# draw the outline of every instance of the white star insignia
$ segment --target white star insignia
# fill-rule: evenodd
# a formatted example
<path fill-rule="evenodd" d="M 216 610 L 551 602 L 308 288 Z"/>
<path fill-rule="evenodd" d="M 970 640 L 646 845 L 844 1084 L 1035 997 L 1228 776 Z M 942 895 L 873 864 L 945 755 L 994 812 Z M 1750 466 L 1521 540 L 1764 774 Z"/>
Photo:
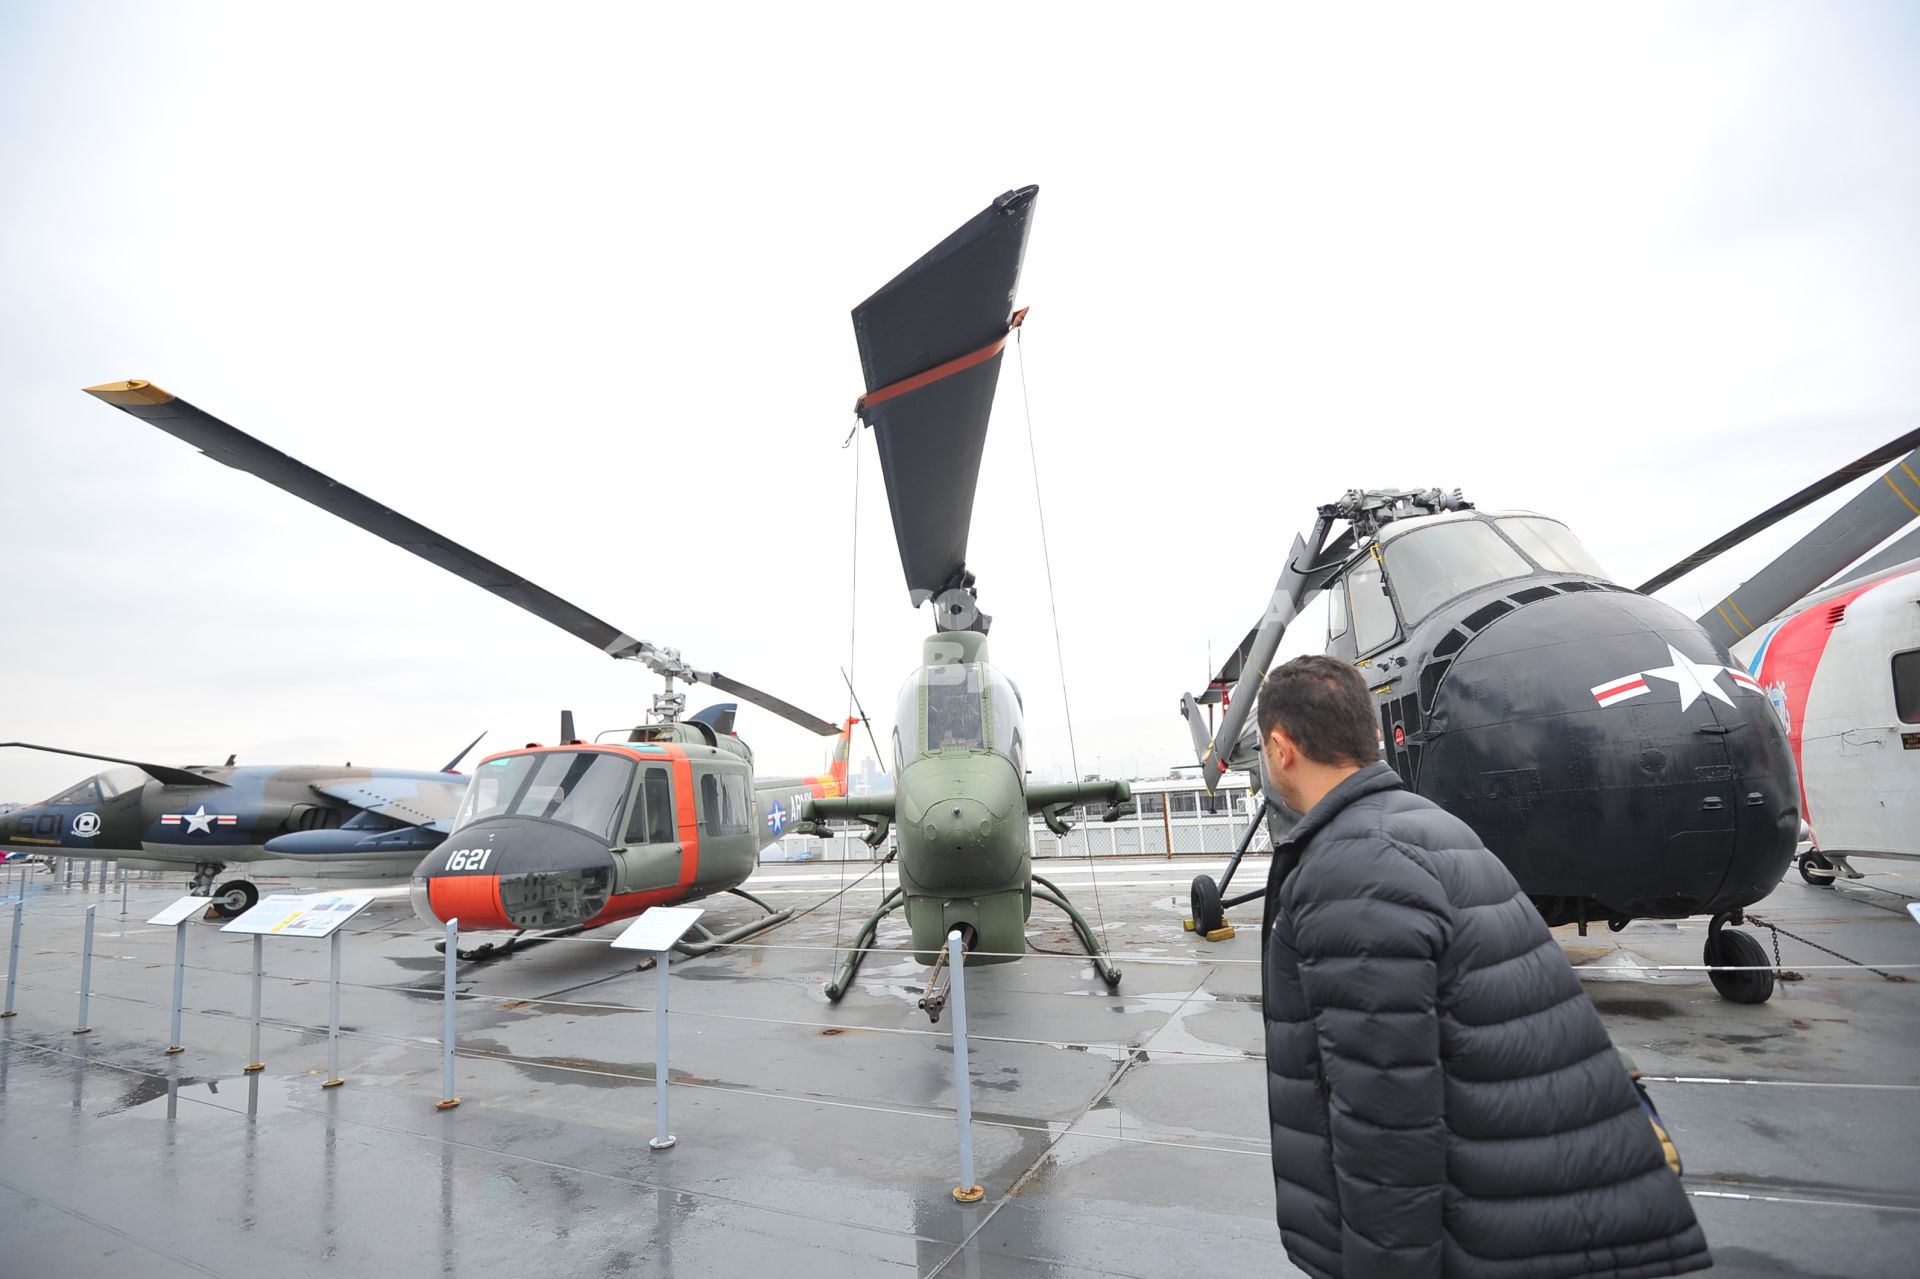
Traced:
<path fill-rule="evenodd" d="M 195 813 L 183 815 L 187 828 L 187 833 L 211 833 L 211 826 L 215 818 L 207 813 L 203 802 Z"/>
<path fill-rule="evenodd" d="M 1674 664 L 1665 668 L 1650 669 L 1642 672 L 1643 676 L 1663 679 L 1676 684 L 1681 698 L 1681 710 L 1685 710 L 1701 696 L 1712 697 L 1731 707 L 1734 703 L 1728 693 L 1716 682 L 1726 668 L 1692 662 L 1669 643 L 1668 648 Z"/>

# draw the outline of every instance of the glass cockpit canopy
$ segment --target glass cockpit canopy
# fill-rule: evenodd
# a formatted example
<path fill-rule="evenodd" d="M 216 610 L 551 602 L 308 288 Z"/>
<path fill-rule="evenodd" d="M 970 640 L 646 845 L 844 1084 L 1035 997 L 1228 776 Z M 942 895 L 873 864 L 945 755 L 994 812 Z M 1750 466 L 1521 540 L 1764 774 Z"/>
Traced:
<path fill-rule="evenodd" d="M 475 771 L 453 828 L 457 830 L 480 820 L 503 816 L 529 817 L 560 822 L 589 832 L 612 843 L 619 828 L 619 819 L 634 779 L 635 763 L 626 757 L 602 751 L 546 751 L 502 757 L 484 762 Z"/>
<path fill-rule="evenodd" d="M 1597 561 L 1562 523 L 1533 514 L 1487 515 L 1475 513 L 1412 521 L 1383 535 L 1372 554 L 1364 556 L 1347 574 L 1348 607 L 1333 610 L 1330 634 L 1341 634 L 1351 619 L 1357 650 L 1363 654 L 1394 638 L 1400 621 L 1413 626 L 1449 600 L 1482 586 L 1539 572 L 1576 574 L 1610 580 Z"/>
<path fill-rule="evenodd" d="M 1021 717 L 1019 696 L 1011 681 L 985 662 L 924 666 L 908 679 L 899 696 L 896 723 L 904 757 L 908 759 L 949 749 L 989 749 L 1011 756 L 1018 742 Z"/>

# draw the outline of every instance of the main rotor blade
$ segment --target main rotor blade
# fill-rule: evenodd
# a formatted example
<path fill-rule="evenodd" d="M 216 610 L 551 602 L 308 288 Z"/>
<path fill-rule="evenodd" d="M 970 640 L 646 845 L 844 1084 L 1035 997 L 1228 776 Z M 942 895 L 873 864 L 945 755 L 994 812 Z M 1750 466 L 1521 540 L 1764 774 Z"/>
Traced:
<path fill-rule="evenodd" d="M 1920 452 L 1918 448 L 1740 585 L 1697 620 L 1720 645 L 1730 648 L 1778 615 L 1920 515 Z"/>
<path fill-rule="evenodd" d="M 87 388 L 88 393 L 186 442 L 225 465 L 250 473 L 442 568 L 588 642 L 613 657 L 656 658 L 656 650 L 541 587 L 313 469 L 147 381 L 132 380 Z M 775 697 L 738 685 L 729 691 L 821 734 L 831 734 L 839 730 Z M 696 678 L 712 682 L 677 663 L 670 669 L 674 678 Z"/>
<path fill-rule="evenodd" d="M 134 380 L 86 388 L 88 393 L 193 446 L 220 463 L 251 474 L 412 553 L 504 599 L 617 658 L 635 655 L 646 646 L 637 639 L 497 564 L 315 470 L 149 382 Z"/>
<path fill-rule="evenodd" d="M 1006 335 L 1037 194 L 1036 185 L 1007 192 L 854 309 L 852 314 L 867 391 L 857 411 L 874 430 L 907 585 L 915 607 L 962 577 L 977 479 Z"/>
<path fill-rule="evenodd" d="M 721 691 L 728 692 L 774 713 L 821 736 L 836 736 L 840 731 L 839 727 L 804 711 L 783 700 L 716 672 L 695 672 L 695 677 L 701 682 Z"/>
<path fill-rule="evenodd" d="M 1653 593 L 1735 546 L 1873 469 L 1920 447 L 1920 429 L 1908 433 L 1845 465 L 1692 553 L 1639 586 L 1640 593 Z"/>

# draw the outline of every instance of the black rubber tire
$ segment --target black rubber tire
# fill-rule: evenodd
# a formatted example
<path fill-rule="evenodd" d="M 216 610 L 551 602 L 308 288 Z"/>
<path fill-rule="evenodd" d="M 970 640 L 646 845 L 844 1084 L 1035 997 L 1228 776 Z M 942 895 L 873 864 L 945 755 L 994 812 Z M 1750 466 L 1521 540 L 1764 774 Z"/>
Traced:
<path fill-rule="evenodd" d="M 1725 965 L 1740 968 L 1745 971 L 1710 971 L 1710 979 L 1717 992 L 1729 1001 L 1746 1004 L 1762 1004 L 1771 997 L 1775 986 L 1775 973 L 1767 965 L 1769 960 L 1765 950 L 1757 940 L 1747 934 L 1732 928 L 1722 928 L 1715 937 L 1710 935 L 1705 951 L 1705 962 L 1710 965 Z"/>
<path fill-rule="evenodd" d="M 1812 886 L 1830 888 L 1834 887 L 1837 876 L 1835 869 L 1818 852 L 1808 852 L 1798 857 L 1797 868 L 1802 880 Z"/>
<path fill-rule="evenodd" d="M 1210 876 L 1203 874 L 1195 877 L 1190 888 L 1190 908 L 1196 934 L 1202 937 L 1224 926 L 1224 914 L 1218 885 Z"/>
<path fill-rule="evenodd" d="M 212 900 L 212 908 L 218 917 L 228 919 L 236 918 L 252 909 L 259 901 L 259 891 L 255 885 L 245 880 L 233 880 L 220 885 L 215 890 Z"/>

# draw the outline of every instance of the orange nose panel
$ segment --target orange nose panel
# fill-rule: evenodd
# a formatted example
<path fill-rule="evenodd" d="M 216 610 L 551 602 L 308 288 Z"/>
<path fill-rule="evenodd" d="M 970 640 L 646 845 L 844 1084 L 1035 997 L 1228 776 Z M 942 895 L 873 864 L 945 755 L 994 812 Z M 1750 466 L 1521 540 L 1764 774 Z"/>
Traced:
<path fill-rule="evenodd" d="M 500 896 L 498 875 L 436 875 L 429 880 L 430 905 L 435 916 L 443 922 L 458 920 L 462 929 L 506 929 L 514 926 L 506 917 Z"/>

